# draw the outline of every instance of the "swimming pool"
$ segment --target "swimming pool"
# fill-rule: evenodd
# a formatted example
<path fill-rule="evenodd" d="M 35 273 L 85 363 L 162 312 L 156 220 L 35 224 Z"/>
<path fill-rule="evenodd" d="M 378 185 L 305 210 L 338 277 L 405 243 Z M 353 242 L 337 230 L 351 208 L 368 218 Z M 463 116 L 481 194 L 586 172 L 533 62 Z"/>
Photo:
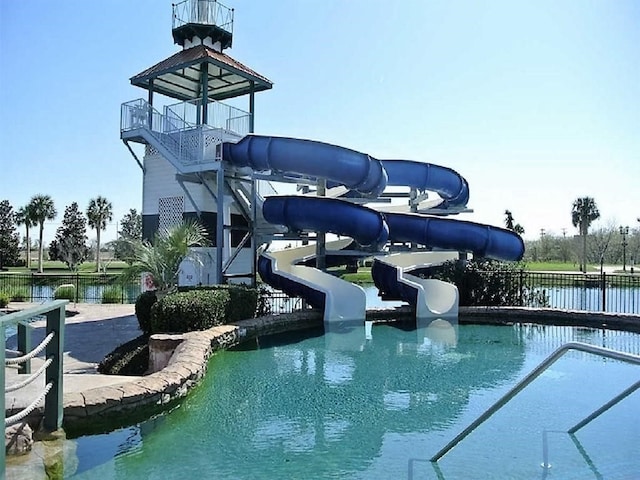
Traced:
<path fill-rule="evenodd" d="M 142 424 L 107 434 L 76 439 L 77 470 L 73 478 L 129 479 L 162 478 L 448 478 L 628 478 L 640 471 L 640 393 L 635 393 L 577 433 L 575 440 L 563 432 L 638 379 L 639 369 L 634 366 L 581 353 L 569 353 L 434 466 L 427 460 L 557 347 L 568 341 L 580 341 L 640 354 L 640 334 L 570 327 L 451 325 L 444 323 L 418 329 L 400 325 L 376 325 L 369 331 L 361 326 L 323 335 L 321 330 L 263 338 L 231 351 L 220 352 L 211 359 L 206 379 L 177 409 Z M 549 469 L 541 468 L 545 436 Z"/>

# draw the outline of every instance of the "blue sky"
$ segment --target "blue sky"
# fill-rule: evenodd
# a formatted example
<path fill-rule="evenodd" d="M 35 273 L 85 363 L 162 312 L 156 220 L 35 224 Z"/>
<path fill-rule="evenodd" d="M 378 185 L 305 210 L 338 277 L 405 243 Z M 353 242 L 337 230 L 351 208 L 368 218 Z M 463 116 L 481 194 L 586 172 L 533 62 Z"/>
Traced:
<path fill-rule="evenodd" d="M 256 95 L 256 133 L 316 139 L 359 150 L 379 158 L 404 158 L 451 166 L 470 182 L 472 213 L 461 218 L 502 226 L 505 208 L 526 228 L 525 238 L 537 238 L 541 231 L 575 233 L 569 218 L 573 199 L 587 195 L 595 198 L 602 215 L 601 225 L 639 225 L 640 203 L 640 4 L 637 0 L 595 1 L 580 0 L 515 2 L 329 0 L 227 1 L 235 9 L 234 46 L 227 53 L 275 82 L 273 90 Z M 45 236 L 52 239 L 66 205 L 76 200 L 82 209 L 98 194 L 113 201 L 114 220 L 104 237 L 115 238 L 116 222 L 130 209 L 141 207 L 141 171 L 119 138 L 119 105 L 146 94 L 128 83 L 130 77 L 178 51 L 171 38 L 171 2 L 163 0 L 112 0 L 103 2 L 24 0 L 0 1 L 0 134 L 1 154 L 0 199 L 8 199 L 16 209 L 40 192 L 54 197 L 60 216 L 46 228 Z M 248 109 L 247 99 L 234 103 Z"/>

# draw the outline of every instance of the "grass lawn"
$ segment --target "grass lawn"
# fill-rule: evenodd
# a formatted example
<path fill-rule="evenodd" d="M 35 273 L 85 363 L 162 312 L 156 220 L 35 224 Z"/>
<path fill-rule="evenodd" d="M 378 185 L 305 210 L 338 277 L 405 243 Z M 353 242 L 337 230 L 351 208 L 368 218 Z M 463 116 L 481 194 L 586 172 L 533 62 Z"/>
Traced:
<path fill-rule="evenodd" d="M 577 263 L 569 262 L 525 262 L 525 270 L 530 271 L 550 271 L 565 272 L 569 271 L 574 272 L 579 272 L 579 266 Z M 599 266 L 587 265 L 587 272 L 599 272 Z"/>
<path fill-rule="evenodd" d="M 72 274 L 76 273 L 69 270 L 63 262 L 59 261 L 53 261 L 45 260 L 43 263 L 43 272 L 53 274 Z M 8 267 L 7 271 L 2 273 L 18 273 L 22 274 L 29 273 L 37 273 L 38 264 L 37 260 L 32 260 L 30 270 L 25 267 Z M 121 261 L 107 261 L 107 273 L 119 273 L 126 267 L 126 263 Z M 95 261 L 89 261 L 79 265 L 77 273 L 84 274 L 88 274 L 95 273 Z M 105 262 L 101 260 L 101 269 L 104 268 Z"/>

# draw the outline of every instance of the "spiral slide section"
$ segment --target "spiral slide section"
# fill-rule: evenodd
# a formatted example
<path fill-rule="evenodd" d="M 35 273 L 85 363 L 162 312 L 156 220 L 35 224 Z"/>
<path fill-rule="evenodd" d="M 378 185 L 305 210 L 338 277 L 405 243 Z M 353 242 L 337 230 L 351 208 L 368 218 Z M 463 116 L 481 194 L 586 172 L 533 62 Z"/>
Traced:
<path fill-rule="evenodd" d="M 313 307 L 323 309 L 325 323 L 363 319 L 366 311 L 366 295 L 362 288 L 314 268 L 298 264 L 307 261 L 315 256 L 315 245 L 300 248 L 262 254 L 258 261 L 258 271 L 262 279 L 270 285 L 285 292 L 289 295 L 302 297 Z M 269 223 L 285 225 L 294 230 L 323 231 L 351 237 L 327 244 L 327 249 L 340 250 L 351 244 L 353 240 L 364 246 L 378 249 L 386 243 L 388 236 L 388 229 L 382 214 L 363 206 L 336 199 L 295 196 L 277 196 L 266 198 L 263 205 L 263 215 Z"/>
<path fill-rule="evenodd" d="M 388 177 L 387 186 L 404 186 L 437 193 L 444 201 L 440 208 L 446 208 L 450 206 L 466 206 L 469 199 L 469 187 L 467 181 L 455 171 L 449 168 L 437 165 L 406 160 L 381 160 Z"/>
<path fill-rule="evenodd" d="M 394 254 L 375 259 L 371 271 L 376 286 L 384 299 L 405 301 L 415 309 L 416 321 L 440 318 L 445 319 L 458 318 L 459 296 L 457 287 L 450 283 L 434 279 L 424 279 L 412 274 L 413 270 L 440 265 L 447 261 L 455 260 L 459 257 L 457 252 L 414 252 Z"/>
<path fill-rule="evenodd" d="M 410 242 L 432 247 L 437 249 L 472 252 L 475 256 L 503 260 L 520 260 L 524 253 L 524 244 L 519 235 L 506 229 L 470 222 L 411 214 L 386 213 L 385 218 L 390 228 L 390 241 Z M 372 269 L 372 277 L 383 298 L 404 301 L 415 307 L 417 319 L 456 317 L 458 312 L 458 290 L 454 285 L 434 279 L 421 279 L 411 272 L 427 267 L 439 265 L 448 260 L 457 259 L 457 253 L 445 252 L 428 252 L 399 254 L 375 259 Z"/>
<path fill-rule="evenodd" d="M 249 135 L 237 143 L 223 143 L 223 159 L 238 167 L 249 167 L 255 171 L 267 171 L 298 174 L 327 179 L 357 191 L 366 197 L 377 198 L 384 190 L 387 183 L 387 174 L 381 162 L 365 154 L 334 145 L 308 140 L 280 137 Z"/>

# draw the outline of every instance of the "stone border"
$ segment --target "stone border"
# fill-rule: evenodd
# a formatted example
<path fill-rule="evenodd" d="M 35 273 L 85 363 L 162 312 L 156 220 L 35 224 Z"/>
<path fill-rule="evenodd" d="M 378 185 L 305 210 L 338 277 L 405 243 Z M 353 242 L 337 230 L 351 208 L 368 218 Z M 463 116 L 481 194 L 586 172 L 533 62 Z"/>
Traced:
<path fill-rule="evenodd" d="M 81 392 L 66 394 L 64 398 L 64 426 L 68 431 L 82 433 L 96 433 L 109 431 L 147 419 L 155 413 L 166 410 L 183 398 L 204 376 L 209 358 L 218 350 L 228 348 L 261 335 L 319 327 L 323 326 L 322 313 L 310 310 L 296 313 L 267 316 L 214 327 L 205 331 L 184 333 L 166 367 L 162 370 L 139 379 L 115 385 L 94 388 Z M 543 324 L 566 325 L 580 325 L 595 328 L 621 329 L 640 332 L 640 315 L 510 307 L 460 307 L 459 323 L 514 324 L 514 318 Z M 391 317 L 395 320 L 411 320 L 412 314 L 410 307 L 367 311 L 367 320 L 384 321 Z"/>

